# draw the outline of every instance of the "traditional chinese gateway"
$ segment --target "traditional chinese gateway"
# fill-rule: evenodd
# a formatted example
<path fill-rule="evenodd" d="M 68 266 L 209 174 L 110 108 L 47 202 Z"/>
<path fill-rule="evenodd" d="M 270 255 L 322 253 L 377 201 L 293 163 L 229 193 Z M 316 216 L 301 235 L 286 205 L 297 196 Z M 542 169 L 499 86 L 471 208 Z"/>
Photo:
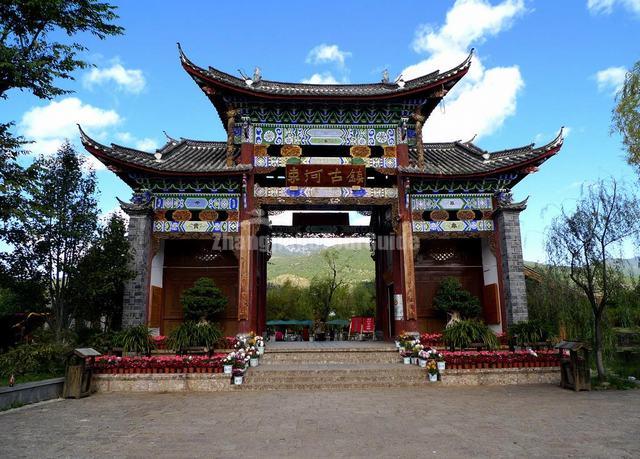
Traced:
<path fill-rule="evenodd" d="M 369 236 L 376 268 L 377 328 L 387 338 L 402 330 L 436 331 L 444 325 L 431 306 L 434 293 L 443 277 L 455 276 L 482 301 L 484 321 L 497 330 L 527 318 L 527 311 L 519 219 L 526 202 L 512 203 L 511 188 L 562 148 L 562 133 L 548 144 L 488 152 L 469 142 L 424 143 L 421 134 L 430 114 L 468 70 L 473 56 L 446 72 L 436 71 L 412 80 L 369 84 L 320 85 L 263 81 L 258 71 L 252 77 L 238 78 L 211 67 L 204 69 L 191 62 L 180 49 L 181 64 L 212 103 L 228 133 L 225 142 L 171 138 L 153 154 L 118 145 L 104 146 L 81 132 L 84 147 L 134 189 L 132 201 L 121 206 L 129 216 L 129 233 L 136 276 L 125 286 L 124 325 L 146 323 L 166 334 L 182 320 L 181 292 L 202 276 L 211 277 L 230 299 L 223 320 L 226 334 L 266 328 L 266 273 L 271 237 L 310 235 Z M 357 211 L 372 216 L 368 227 L 349 226 L 346 213 L 294 214 L 293 226 L 271 226 L 269 216 L 287 210 Z"/>

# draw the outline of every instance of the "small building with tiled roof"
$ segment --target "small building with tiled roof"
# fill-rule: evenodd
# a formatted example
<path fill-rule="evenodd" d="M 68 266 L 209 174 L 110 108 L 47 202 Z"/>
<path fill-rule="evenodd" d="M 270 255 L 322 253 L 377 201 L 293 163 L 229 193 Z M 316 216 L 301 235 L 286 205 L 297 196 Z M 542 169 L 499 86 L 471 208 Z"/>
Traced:
<path fill-rule="evenodd" d="M 438 331 L 446 321 L 433 307 L 433 296 L 444 278 L 454 276 L 481 301 L 482 319 L 497 331 L 528 317 L 518 216 L 527 203 L 512 203 L 511 189 L 562 148 L 562 131 L 550 143 L 489 152 L 468 141 L 430 143 L 422 141 L 422 130 L 432 111 L 470 68 L 472 53 L 455 68 L 404 81 L 383 79 L 381 83 L 326 85 L 280 82 L 263 79 L 259 68 L 250 76 L 237 77 L 214 68 L 197 67 L 179 47 L 181 65 L 215 107 L 227 132 L 226 140 L 214 141 L 167 137 L 167 143 L 152 153 L 114 144 L 102 145 L 79 128 L 84 147 L 133 189 L 133 198 L 121 206 L 130 215 L 129 231 L 136 277 L 126 285 L 124 325 L 146 323 L 167 335 L 182 320 L 181 293 L 201 277 L 211 277 L 229 299 L 221 320 L 227 334 L 252 330 L 263 332 L 266 326 L 266 273 L 272 236 L 369 236 L 376 267 L 376 330 L 388 339 L 403 330 Z M 272 226 L 268 217 L 283 211 L 295 211 L 292 226 Z M 368 226 L 349 226 L 346 211 L 357 211 L 371 218 Z M 331 210 L 319 220 L 303 212 L 308 210 Z"/>

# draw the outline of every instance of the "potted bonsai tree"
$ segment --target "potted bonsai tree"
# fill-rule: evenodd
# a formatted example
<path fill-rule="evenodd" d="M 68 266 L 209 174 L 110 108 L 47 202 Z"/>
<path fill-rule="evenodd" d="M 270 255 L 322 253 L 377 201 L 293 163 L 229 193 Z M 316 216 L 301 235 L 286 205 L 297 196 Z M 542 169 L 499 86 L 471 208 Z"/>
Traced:
<path fill-rule="evenodd" d="M 168 344 L 172 349 L 181 354 L 192 348 L 201 348 L 202 351 L 211 353 L 215 344 L 222 338 L 222 332 L 218 325 L 214 322 L 220 312 L 224 310 L 227 304 L 227 299 L 211 279 L 205 277 L 197 279 L 191 288 L 185 290 L 181 297 L 183 312 L 184 322 L 172 331 L 168 340 Z"/>
<path fill-rule="evenodd" d="M 445 314 L 447 318 L 447 327 L 462 319 L 476 318 L 480 315 L 481 311 L 479 299 L 463 288 L 459 280 L 453 277 L 446 277 L 441 283 L 434 297 L 433 302 L 435 309 Z"/>

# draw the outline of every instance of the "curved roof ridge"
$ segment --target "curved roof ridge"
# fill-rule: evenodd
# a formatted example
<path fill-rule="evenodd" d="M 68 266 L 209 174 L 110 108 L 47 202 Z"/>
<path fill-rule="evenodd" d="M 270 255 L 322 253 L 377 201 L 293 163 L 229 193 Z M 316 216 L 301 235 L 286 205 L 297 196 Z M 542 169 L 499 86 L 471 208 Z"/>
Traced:
<path fill-rule="evenodd" d="M 472 48 L 466 59 L 456 66 L 443 72 L 438 70 L 406 81 L 402 84 L 378 82 L 374 83 L 348 83 L 324 84 L 293 82 L 286 82 L 262 79 L 258 83 L 247 84 L 247 80 L 235 76 L 210 66 L 206 69 L 195 64 L 187 57 L 179 43 L 178 48 L 181 61 L 184 66 L 192 69 L 196 72 L 237 88 L 258 93 L 267 93 L 271 92 L 282 95 L 287 94 L 292 91 L 302 96 L 309 95 L 317 95 L 318 90 L 329 96 L 367 96 L 401 94 L 408 90 L 414 90 L 435 83 L 440 80 L 444 80 L 461 72 L 469 67 L 474 52 Z"/>

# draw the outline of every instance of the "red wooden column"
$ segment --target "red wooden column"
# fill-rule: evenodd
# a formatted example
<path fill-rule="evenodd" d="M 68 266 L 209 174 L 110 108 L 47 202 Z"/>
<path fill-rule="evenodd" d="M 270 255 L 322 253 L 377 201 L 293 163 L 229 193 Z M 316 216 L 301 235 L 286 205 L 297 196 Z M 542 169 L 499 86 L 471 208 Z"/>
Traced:
<path fill-rule="evenodd" d="M 400 284 L 396 287 L 396 294 L 401 294 L 404 307 L 404 320 L 401 325 L 396 319 L 396 331 L 403 329 L 406 331 L 418 331 L 416 304 L 414 259 L 413 248 L 413 236 L 410 210 L 407 204 L 408 200 L 408 179 L 398 176 L 398 220 L 396 232 L 396 244 L 398 263 L 398 267 L 394 262 L 394 278 L 398 270 L 400 277 Z"/>
<path fill-rule="evenodd" d="M 255 236 L 259 226 L 256 220 L 254 199 L 253 195 L 254 183 L 253 173 L 249 173 L 243 176 L 242 195 L 242 203 L 240 215 L 240 243 L 238 313 L 238 331 L 243 334 L 252 331 L 256 331 L 258 323 L 257 301 L 258 297 L 256 273 L 258 266 L 257 246 Z M 247 126 L 243 124 L 243 142 L 240 148 L 240 156 L 237 161 L 241 164 L 253 164 L 254 146 L 251 126 Z"/>

